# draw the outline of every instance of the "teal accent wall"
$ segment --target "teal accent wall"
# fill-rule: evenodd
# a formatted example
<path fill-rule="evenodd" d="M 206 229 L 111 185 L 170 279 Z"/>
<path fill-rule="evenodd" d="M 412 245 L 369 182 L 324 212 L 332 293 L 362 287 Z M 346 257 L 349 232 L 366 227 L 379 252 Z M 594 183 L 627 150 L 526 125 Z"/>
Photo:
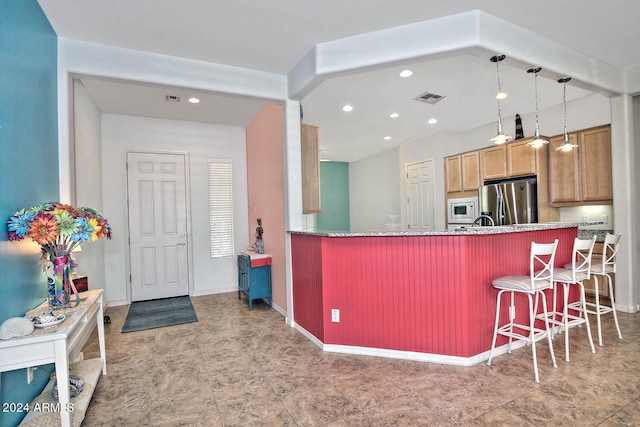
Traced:
<path fill-rule="evenodd" d="M 321 201 L 322 213 L 316 215 L 316 229 L 320 231 L 350 231 L 349 190 L 349 164 L 345 162 L 321 162 L 320 167 L 321 189 Z"/>
<path fill-rule="evenodd" d="M 57 123 L 57 37 L 36 0 L 1 0 L 0 5 L 0 145 L 2 152 L 0 159 L 0 277 L 0 324 L 10 317 L 23 316 L 26 311 L 42 303 L 46 297 L 46 282 L 37 263 L 40 257 L 38 245 L 30 242 L 8 242 L 6 223 L 9 217 L 19 209 L 47 201 L 56 201 L 59 196 L 59 181 Z M 51 364 L 35 370 L 35 381 L 27 385 L 25 369 L 2 373 L 1 381 L 0 400 L 5 403 L 27 403 L 42 390 L 52 369 Z M 25 413 L 0 413 L 0 427 L 17 426 Z"/>

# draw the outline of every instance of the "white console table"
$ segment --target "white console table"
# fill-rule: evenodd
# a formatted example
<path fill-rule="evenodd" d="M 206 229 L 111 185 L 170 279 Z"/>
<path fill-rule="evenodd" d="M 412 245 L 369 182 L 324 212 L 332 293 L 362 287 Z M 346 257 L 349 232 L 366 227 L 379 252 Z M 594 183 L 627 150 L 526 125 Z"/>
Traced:
<path fill-rule="evenodd" d="M 80 359 L 82 347 L 93 331 L 93 327 L 97 326 L 99 340 L 101 369 L 102 375 L 106 375 L 106 359 L 103 318 L 103 289 L 80 293 L 81 300 L 78 306 L 63 310 L 56 310 L 56 314 L 66 314 L 66 319 L 58 325 L 47 328 L 37 329 L 29 335 L 8 340 L 0 340 L 0 372 L 33 367 L 49 363 L 55 363 L 55 371 L 59 384 L 69 384 L 70 353 L 75 358 Z M 81 411 L 86 411 L 86 408 L 79 408 L 73 407 L 73 411 L 69 411 L 70 395 L 68 387 L 59 387 L 60 418 L 62 427 L 70 427 L 72 423 L 72 412 L 74 420 L 81 422 L 84 417 L 84 413 L 79 417 Z M 50 311 L 46 302 L 40 306 L 28 312 L 27 316 Z M 23 422 L 39 416 L 30 412 Z M 90 398 L 86 400 L 87 406 Z"/>

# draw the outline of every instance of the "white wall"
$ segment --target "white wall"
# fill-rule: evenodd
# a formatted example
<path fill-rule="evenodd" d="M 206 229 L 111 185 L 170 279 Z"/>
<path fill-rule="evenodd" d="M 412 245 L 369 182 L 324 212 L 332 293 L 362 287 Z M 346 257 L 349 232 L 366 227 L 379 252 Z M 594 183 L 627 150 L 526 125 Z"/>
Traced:
<path fill-rule="evenodd" d="M 103 212 L 103 203 L 101 153 L 101 113 L 82 84 L 76 80 L 73 85 L 74 91 L 74 132 L 75 140 L 73 154 L 75 158 L 75 193 L 72 205 L 77 206 L 87 206 Z M 74 258 L 78 264 L 77 274 L 88 276 L 89 289 L 105 289 L 104 247 L 107 243 L 104 238 L 99 240 L 82 244 L 82 252 L 74 254 Z M 108 290 L 105 290 L 105 299 L 108 300 Z M 112 219 L 105 215 L 108 220 Z"/>
<path fill-rule="evenodd" d="M 388 221 L 387 215 L 400 215 L 401 205 L 400 187 L 401 187 L 399 166 L 398 149 L 395 148 L 359 161 L 351 162 L 349 168 L 350 225 L 351 232 L 372 231 L 380 231 L 386 229 L 385 225 Z"/>
<path fill-rule="evenodd" d="M 126 183 L 125 160 L 127 151 L 146 151 L 186 153 L 188 165 L 188 191 L 191 202 L 190 216 L 191 220 L 190 249 L 192 272 L 190 287 L 192 295 L 233 291 L 237 289 L 236 256 L 219 259 L 210 259 L 208 209 L 208 185 L 207 160 L 212 159 L 231 159 L 233 164 L 234 226 L 234 241 L 237 250 L 244 249 L 249 241 L 247 226 L 248 216 L 245 128 L 110 114 L 102 114 L 102 157 L 104 200 L 104 212 L 108 212 L 108 218 L 114 231 L 113 239 L 105 246 L 106 286 L 111 303 L 123 303 L 129 301 L 127 232 Z"/>

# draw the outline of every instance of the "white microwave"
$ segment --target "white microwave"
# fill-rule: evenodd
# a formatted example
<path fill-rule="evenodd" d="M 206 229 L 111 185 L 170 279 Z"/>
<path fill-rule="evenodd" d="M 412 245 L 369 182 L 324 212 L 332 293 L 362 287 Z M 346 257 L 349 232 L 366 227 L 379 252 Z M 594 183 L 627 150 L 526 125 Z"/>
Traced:
<path fill-rule="evenodd" d="M 474 220 L 478 217 L 478 198 L 460 198 L 456 199 L 448 199 L 448 223 L 453 224 L 472 224 Z"/>

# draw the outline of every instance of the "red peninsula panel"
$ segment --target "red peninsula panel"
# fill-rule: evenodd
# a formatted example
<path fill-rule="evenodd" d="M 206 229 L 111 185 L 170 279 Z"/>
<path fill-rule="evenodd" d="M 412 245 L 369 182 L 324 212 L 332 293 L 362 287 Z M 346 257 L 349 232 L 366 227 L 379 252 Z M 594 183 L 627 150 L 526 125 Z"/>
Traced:
<path fill-rule="evenodd" d="M 353 346 L 471 358 L 490 349 L 495 311 L 497 291 L 491 286 L 491 280 L 504 275 L 528 274 L 530 242 L 552 242 L 556 237 L 560 240 L 555 265 L 560 266 L 569 261 L 573 240 L 577 235 L 577 228 L 557 229 L 496 234 L 450 235 L 363 236 L 334 237 L 292 234 L 294 321 L 326 344 Z M 516 303 L 517 316 L 528 316 L 526 297 Z M 340 309 L 340 323 L 331 322 L 331 309 Z"/>

